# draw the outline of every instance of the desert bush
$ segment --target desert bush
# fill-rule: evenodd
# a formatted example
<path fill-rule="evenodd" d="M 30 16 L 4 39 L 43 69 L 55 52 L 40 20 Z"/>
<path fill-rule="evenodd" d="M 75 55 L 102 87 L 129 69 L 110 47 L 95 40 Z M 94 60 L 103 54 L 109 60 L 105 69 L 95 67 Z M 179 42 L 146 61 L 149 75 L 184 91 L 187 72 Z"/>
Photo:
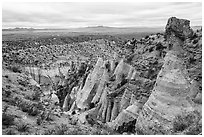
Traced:
<path fill-rule="evenodd" d="M 31 106 L 30 110 L 29 108 L 27 112 L 29 114 L 27 115 L 35 116 L 39 114 L 39 112 L 36 106 Z"/>
<path fill-rule="evenodd" d="M 41 95 L 42 95 L 42 91 L 39 89 L 35 89 L 33 90 L 31 95 L 26 95 L 25 98 L 33 101 L 40 101 Z"/>
<path fill-rule="evenodd" d="M 9 68 L 7 69 L 9 69 L 16 73 L 21 73 L 22 71 L 20 67 L 18 66 L 9 66 Z"/>
<path fill-rule="evenodd" d="M 136 127 L 136 134 L 139 135 L 145 135 L 144 131 L 139 127 Z"/>
<path fill-rule="evenodd" d="M 198 123 L 194 123 L 189 127 L 188 127 L 186 131 L 184 133 L 188 135 L 197 135 L 201 133 L 202 131 L 202 124 Z"/>
<path fill-rule="evenodd" d="M 93 131 L 93 135 L 119 135 L 120 133 L 106 126 L 102 125 L 97 125 L 97 129 L 94 133 Z"/>
<path fill-rule="evenodd" d="M 139 127 L 136 127 L 135 132 L 139 135 L 163 135 L 169 133 L 167 134 L 171 134 L 171 131 L 168 131 L 163 128 L 159 123 L 155 123 L 152 125 L 148 125 L 148 130 L 145 130 Z"/>
<path fill-rule="evenodd" d="M 14 125 L 14 119 L 15 119 L 14 115 L 8 114 L 7 112 L 8 106 L 6 106 L 3 108 L 2 119 L 2 125 L 7 126 Z"/>
<path fill-rule="evenodd" d="M 5 135 L 3 134 L 8 135 L 16 135 L 15 131 L 13 130 L 15 129 L 7 129 L 6 131 L 1 134 Z"/>
<path fill-rule="evenodd" d="M 190 39 L 191 40 L 192 40 L 198 37 L 196 33 L 194 33 Z"/>
<path fill-rule="evenodd" d="M 146 37 L 145 35 L 145 39 L 148 39 L 149 38 L 148 34 Z"/>
<path fill-rule="evenodd" d="M 2 95 L 5 97 L 10 97 L 11 93 L 12 92 L 8 89 L 2 88 Z"/>
<path fill-rule="evenodd" d="M 23 101 L 22 99 L 17 99 L 19 100 L 15 102 L 18 102 L 17 105 L 23 112 L 27 112 L 29 114 L 27 115 L 35 116 L 39 114 L 44 108 L 43 109 L 42 103 L 35 103 L 27 101 Z"/>
<path fill-rule="evenodd" d="M 9 104 L 14 105 L 12 106 L 17 106 L 20 102 L 19 101 L 19 97 L 17 96 L 13 96 L 15 97 L 9 98 Z"/>
<path fill-rule="evenodd" d="M 41 125 L 41 124 L 43 121 L 41 117 L 39 116 L 38 115 L 36 122 L 37 125 Z"/>
<path fill-rule="evenodd" d="M 195 39 L 195 41 L 194 39 L 192 43 L 195 44 L 198 42 L 198 39 Z"/>
<path fill-rule="evenodd" d="M 19 132 L 27 132 L 29 129 L 30 128 L 28 124 L 24 123 L 21 123 L 17 125 L 16 128 Z"/>
<path fill-rule="evenodd" d="M 199 121 L 201 118 L 201 114 L 199 112 L 195 111 L 191 112 L 181 115 L 178 115 L 175 119 L 173 123 L 173 131 L 176 132 L 183 132 L 185 134 L 195 135 L 200 133 L 201 131 L 202 133 L 202 126 L 199 122 Z"/>
<path fill-rule="evenodd" d="M 66 133 L 69 129 L 66 124 L 62 124 L 57 126 L 53 129 L 50 129 L 45 131 L 44 134 L 45 135 L 64 135 L 68 134 Z"/>
<path fill-rule="evenodd" d="M 55 131 L 55 134 L 58 135 L 65 135 L 68 130 L 68 129 L 67 125 L 63 124 L 62 123 L 59 127 L 58 125 Z"/>
<path fill-rule="evenodd" d="M 39 103 L 37 109 L 38 107 L 38 114 L 36 122 L 37 125 L 41 125 L 44 121 L 53 121 L 53 116 L 52 109 L 48 109 L 40 108 L 39 105 Z M 43 107 L 42 105 L 41 107 Z"/>
<path fill-rule="evenodd" d="M 21 78 L 17 80 L 20 85 L 24 86 L 24 87 L 28 85 L 29 83 L 27 79 L 25 79 Z"/>
<path fill-rule="evenodd" d="M 48 130 L 47 130 L 42 134 L 47 135 L 54 135 L 55 130 L 54 129 L 50 129 Z"/>
<path fill-rule="evenodd" d="M 21 101 L 18 106 L 23 112 L 28 112 L 31 106 L 28 102 L 22 101 Z"/>
<path fill-rule="evenodd" d="M 66 124 L 63 124 L 59 125 L 52 129 L 46 130 L 44 133 L 44 135 L 85 135 L 94 134 L 95 132 L 88 131 L 79 127 L 71 128 L 69 128 Z"/>

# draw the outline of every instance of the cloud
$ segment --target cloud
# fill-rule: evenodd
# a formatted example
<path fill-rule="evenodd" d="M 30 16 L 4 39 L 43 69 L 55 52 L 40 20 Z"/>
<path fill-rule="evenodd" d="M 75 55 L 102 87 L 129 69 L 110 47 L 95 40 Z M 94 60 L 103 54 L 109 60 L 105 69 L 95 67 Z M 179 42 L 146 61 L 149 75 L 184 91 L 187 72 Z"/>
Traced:
<path fill-rule="evenodd" d="M 135 3 L 137 2 L 129 3 L 110 3 L 112 2 L 104 3 L 86 3 L 76 3 L 72 2 L 66 3 L 61 2 L 49 3 L 42 2 L 34 3 L 21 3 L 4 3 L 2 7 L 2 24 L 3 28 L 12 27 L 26 27 L 51 28 L 55 27 L 58 28 L 81 27 L 100 25 L 120 27 L 145 26 L 149 26 L 153 27 L 160 26 L 164 27 L 169 17 L 174 16 L 181 18 L 185 18 L 190 20 L 192 25 L 202 25 L 202 3 L 185 3 L 181 2 L 167 3 L 168 2 L 162 3 L 155 2 L 153 3 Z"/>

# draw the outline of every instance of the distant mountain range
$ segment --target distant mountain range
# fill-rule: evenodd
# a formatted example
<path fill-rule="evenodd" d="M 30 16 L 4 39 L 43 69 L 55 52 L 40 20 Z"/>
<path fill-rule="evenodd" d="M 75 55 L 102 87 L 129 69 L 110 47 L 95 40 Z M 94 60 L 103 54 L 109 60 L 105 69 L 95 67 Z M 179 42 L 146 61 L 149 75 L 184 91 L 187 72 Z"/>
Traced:
<path fill-rule="evenodd" d="M 159 28 L 147 27 L 116 27 L 100 26 L 90 26 L 88 27 L 72 28 L 66 28 L 62 29 L 64 28 L 56 29 L 43 29 L 27 28 L 17 28 L 1 29 L 4 31 L 58 31 L 75 32 L 80 32 L 97 33 L 126 33 L 124 32 L 128 33 L 143 32 L 152 32 L 163 31 L 164 29 L 165 28 L 161 28 L 157 27 Z"/>
<path fill-rule="evenodd" d="M 2 29 L 4 31 L 17 31 L 30 30 L 36 30 L 33 28 L 21 28 L 18 27 L 14 28 Z"/>
<path fill-rule="evenodd" d="M 65 32 L 82 33 L 91 33 L 108 34 L 123 34 L 140 33 L 147 32 L 151 33 L 160 32 L 164 32 L 164 29 L 166 28 L 158 27 L 117 27 L 99 26 L 91 26 L 87 27 L 75 28 L 71 28 L 49 29 L 44 29 L 26 28 L 17 28 L 1 29 L 4 31 L 25 31 L 48 32 Z M 196 30 L 201 28 L 201 26 L 192 26 L 193 29 Z"/>

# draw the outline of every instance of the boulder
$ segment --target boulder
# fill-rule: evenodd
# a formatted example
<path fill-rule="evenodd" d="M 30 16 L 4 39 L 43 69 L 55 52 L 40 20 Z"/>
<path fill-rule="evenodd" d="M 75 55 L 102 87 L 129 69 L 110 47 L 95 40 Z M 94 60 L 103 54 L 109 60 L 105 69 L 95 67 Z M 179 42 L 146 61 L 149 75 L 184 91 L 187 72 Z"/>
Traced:
<path fill-rule="evenodd" d="M 193 101 L 196 103 L 201 104 L 202 104 L 202 93 L 198 93 L 194 99 Z"/>
<path fill-rule="evenodd" d="M 170 36 L 170 35 L 174 34 L 176 38 L 177 37 L 181 39 L 184 39 L 192 36 L 193 35 L 193 31 L 190 27 L 190 21 L 185 19 L 179 19 L 175 17 L 172 17 L 168 19 L 166 27 L 165 26 L 166 32 L 165 30 L 166 35 Z M 167 38 L 169 38 L 168 36 Z"/>

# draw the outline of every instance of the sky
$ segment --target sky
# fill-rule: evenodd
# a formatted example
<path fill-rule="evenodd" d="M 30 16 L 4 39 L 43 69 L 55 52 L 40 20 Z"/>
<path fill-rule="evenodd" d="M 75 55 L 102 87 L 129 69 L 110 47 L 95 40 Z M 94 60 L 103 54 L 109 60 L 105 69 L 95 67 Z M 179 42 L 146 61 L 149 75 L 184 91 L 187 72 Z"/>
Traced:
<path fill-rule="evenodd" d="M 39 28 L 72 28 L 92 26 L 98 26 L 121 27 L 161 27 L 165 26 L 169 17 L 175 16 L 175 17 L 187 19 L 191 21 L 191 26 L 197 26 L 202 25 L 202 4 L 198 2 L 193 3 L 187 2 L 163 2 L 156 2 L 152 3 L 148 2 L 143 3 L 141 2 L 128 2 L 124 3 L 114 2 L 110 3 L 102 2 L 98 3 L 88 2 L 83 3 L 81 2 L 37 2 L 20 2 L 15 3 L 3 3 L 2 8 L 2 28 L 26 27 Z"/>

